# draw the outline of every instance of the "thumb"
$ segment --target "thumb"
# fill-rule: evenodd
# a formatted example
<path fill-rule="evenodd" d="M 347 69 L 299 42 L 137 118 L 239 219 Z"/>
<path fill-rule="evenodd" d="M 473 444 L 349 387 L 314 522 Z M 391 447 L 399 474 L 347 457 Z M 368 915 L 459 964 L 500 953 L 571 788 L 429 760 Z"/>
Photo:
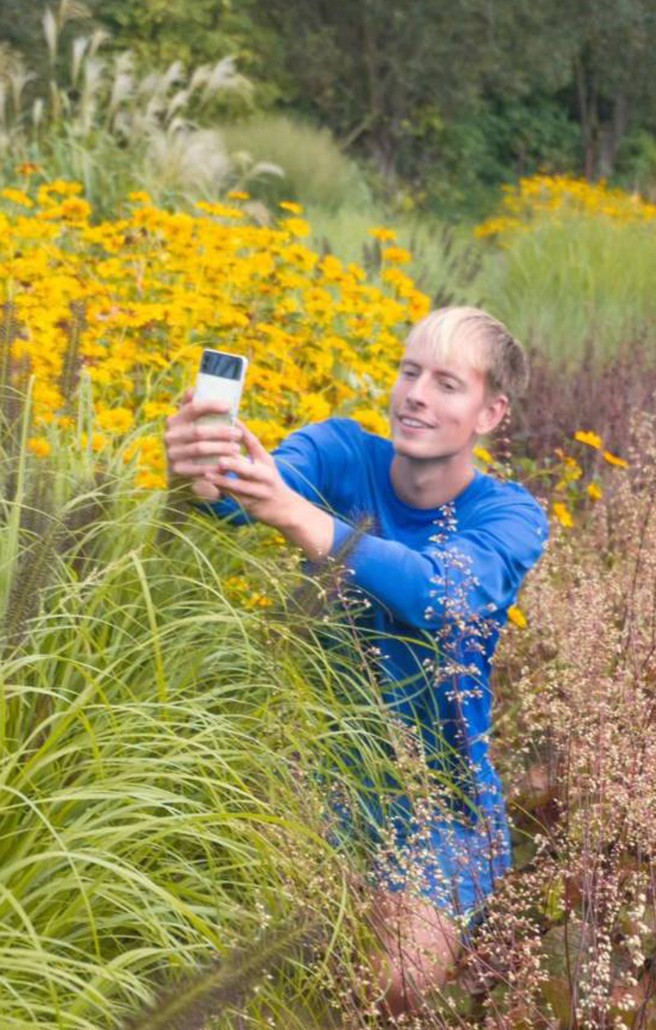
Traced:
<path fill-rule="evenodd" d="M 251 432 L 245 424 L 237 419 L 236 426 L 242 430 L 243 436 L 243 441 L 249 456 L 254 461 L 262 461 L 268 464 L 274 463 L 271 456 L 255 434 Z"/>

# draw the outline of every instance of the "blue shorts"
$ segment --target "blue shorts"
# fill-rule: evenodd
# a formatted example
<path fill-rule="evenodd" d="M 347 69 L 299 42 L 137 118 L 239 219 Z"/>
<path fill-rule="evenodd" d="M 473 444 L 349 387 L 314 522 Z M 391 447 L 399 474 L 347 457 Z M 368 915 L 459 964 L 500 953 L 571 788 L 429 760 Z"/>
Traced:
<path fill-rule="evenodd" d="M 454 817 L 429 820 L 424 826 L 392 825 L 382 831 L 383 843 L 378 846 L 373 873 L 374 884 L 392 891 L 407 890 L 431 901 L 457 923 L 466 937 L 484 917 L 487 900 L 499 879 L 512 865 L 510 836 L 505 818 L 494 819 L 487 815 L 475 825 L 468 825 Z"/>
<path fill-rule="evenodd" d="M 468 823 L 456 813 L 418 820 L 405 813 L 404 817 L 381 819 L 378 807 L 370 798 L 367 807 L 369 814 L 376 808 L 375 831 L 370 823 L 365 835 L 373 841 L 374 861 L 370 877 L 373 887 L 383 887 L 393 892 L 409 890 L 416 895 L 430 900 L 458 925 L 466 942 L 469 934 L 484 917 L 487 901 L 497 882 L 512 865 L 512 848 L 510 834 L 504 809 L 485 814 L 475 823 Z M 353 836 L 353 825 L 346 806 L 333 802 L 331 809 L 338 821 L 337 832 L 330 835 L 336 846 Z"/>

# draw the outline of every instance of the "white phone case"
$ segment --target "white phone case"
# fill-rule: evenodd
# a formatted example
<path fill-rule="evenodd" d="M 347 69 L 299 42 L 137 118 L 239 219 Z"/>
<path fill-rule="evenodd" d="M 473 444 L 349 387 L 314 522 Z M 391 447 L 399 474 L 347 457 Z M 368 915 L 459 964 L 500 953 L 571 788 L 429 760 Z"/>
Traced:
<path fill-rule="evenodd" d="M 221 423 L 234 424 L 237 418 L 248 361 L 246 358 L 241 358 L 242 365 L 240 378 L 236 379 L 230 379 L 223 376 L 198 372 L 194 392 L 194 400 L 218 400 L 229 406 L 230 410 L 225 415 L 215 414 L 209 414 L 201 417 L 197 420 L 199 424 L 206 424 Z M 206 465 L 215 465 L 218 460 L 216 456 L 208 456 L 196 459 L 196 463 Z"/>

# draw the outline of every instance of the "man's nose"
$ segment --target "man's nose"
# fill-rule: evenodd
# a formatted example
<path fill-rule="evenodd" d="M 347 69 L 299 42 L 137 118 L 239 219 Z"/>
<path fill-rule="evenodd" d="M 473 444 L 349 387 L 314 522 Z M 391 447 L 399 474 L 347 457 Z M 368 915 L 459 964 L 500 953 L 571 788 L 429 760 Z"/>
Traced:
<path fill-rule="evenodd" d="M 406 399 L 412 403 L 421 406 L 425 405 L 426 401 L 426 397 L 427 379 L 422 375 L 417 375 L 412 381 L 409 389 L 406 395 Z"/>

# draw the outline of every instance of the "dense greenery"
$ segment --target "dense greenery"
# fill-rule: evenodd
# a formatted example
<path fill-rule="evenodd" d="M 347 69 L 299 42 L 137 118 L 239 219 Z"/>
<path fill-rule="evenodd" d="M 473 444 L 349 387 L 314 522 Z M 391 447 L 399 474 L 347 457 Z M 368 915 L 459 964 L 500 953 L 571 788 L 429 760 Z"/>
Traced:
<path fill-rule="evenodd" d="M 194 375 L 202 345 L 219 340 L 252 358 L 242 414 L 269 450 L 293 427 L 339 413 L 385 436 L 387 398 L 403 335 L 432 304 L 474 301 L 504 319 L 532 350 L 532 393 L 512 411 L 510 439 L 483 440 L 474 452 L 481 469 L 523 480 L 550 510 L 553 544 L 511 611 L 495 665 L 495 759 L 510 801 L 516 869 L 499 884 L 482 927 L 445 990 L 428 1000 L 421 1030 L 656 1029 L 656 747 L 654 733 L 656 550 L 655 192 L 654 85 L 647 61 L 656 30 L 650 0 L 552 1 L 530 8 L 516 0 L 409 0 L 402 11 L 390 1 L 120 0 L 0 1 L 0 659 L 0 1025 L 11 1030 L 244 1030 L 378 1027 L 365 870 L 371 869 L 373 837 L 362 833 L 333 848 L 343 806 L 359 829 L 370 819 L 365 789 L 390 800 L 399 786 L 421 805 L 435 787 L 412 733 L 388 718 L 366 645 L 349 627 L 361 598 L 345 598 L 334 575 L 307 577 L 282 537 L 257 525 L 238 530 L 210 521 L 166 488 L 162 422 Z M 517 175 L 545 168 L 579 172 L 567 175 Z M 603 172 L 631 190 L 590 181 Z"/>
<path fill-rule="evenodd" d="M 655 87 L 650 65 L 656 39 L 656 14 L 649 0 L 549 2 L 528 8 L 521 0 L 472 0 L 456 5 L 417 0 L 400 8 L 390 0 L 351 1 L 336 5 L 315 0 L 273 0 L 265 5 L 248 0 L 237 5 L 211 0 L 134 3 L 130 0 L 61 0 L 57 15 L 65 41 L 98 25 L 110 33 L 115 49 L 131 48 L 141 69 L 162 68 L 176 60 L 189 68 L 233 55 L 254 89 L 215 101 L 212 112 L 224 123 L 281 110 L 331 130 L 344 150 L 366 162 L 372 181 L 383 195 L 405 205 L 427 204 L 445 212 L 478 215 L 489 206 L 499 183 L 541 170 L 582 172 L 588 178 L 609 174 L 628 186 L 650 192 L 656 183 Z M 28 95 L 36 89 L 48 61 L 40 24 L 47 0 L 24 5 L 2 0 L 0 8 L 4 40 L 38 65 L 37 79 L 27 84 Z M 2 52 L 4 70 L 11 64 L 12 53 Z"/>

